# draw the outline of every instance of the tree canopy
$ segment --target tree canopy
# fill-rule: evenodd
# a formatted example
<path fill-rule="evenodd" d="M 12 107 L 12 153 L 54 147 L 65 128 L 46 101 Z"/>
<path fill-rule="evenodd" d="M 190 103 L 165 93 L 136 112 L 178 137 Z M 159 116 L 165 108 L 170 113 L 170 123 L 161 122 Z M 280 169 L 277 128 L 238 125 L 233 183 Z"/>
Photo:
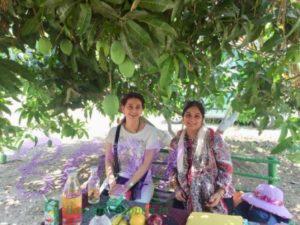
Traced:
<path fill-rule="evenodd" d="M 68 109 L 84 108 L 87 117 L 95 107 L 112 118 L 118 113 L 118 100 L 122 94 L 133 90 L 142 93 L 146 98 L 147 111 L 151 113 L 163 114 L 167 119 L 179 112 L 186 99 L 204 99 L 208 107 L 222 106 L 226 103 L 231 105 L 234 111 L 243 113 L 253 118 L 260 118 L 260 129 L 266 127 L 270 118 L 275 118 L 276 126 L 282 129 L 279 145 L 272 151 L 280 152 L 287 148 L 295 149 L 300 139 L 300 121 L 298 117 L 293 116 L 300 108 L 299 74 L 300 56 L 299 51 L 300 3 L 294 0 L 271 1 L 267 0 L 124 0 L 0 0 L 0 114 L 11 114 L 8 107 L 13 99 L 21 101 L 20 120 L 26 120 L 29 128 L 40 127 L 47 132 L 57 132 L 65 136 L 82 136 L 86 134 L 83 128 L 83 122 L 74 120 L 68 113 Z M 13 147 L 13 141 L 24 136 L 24 128 L 11 125 L 3 115 L 0 119 L 0 146 Z"/>

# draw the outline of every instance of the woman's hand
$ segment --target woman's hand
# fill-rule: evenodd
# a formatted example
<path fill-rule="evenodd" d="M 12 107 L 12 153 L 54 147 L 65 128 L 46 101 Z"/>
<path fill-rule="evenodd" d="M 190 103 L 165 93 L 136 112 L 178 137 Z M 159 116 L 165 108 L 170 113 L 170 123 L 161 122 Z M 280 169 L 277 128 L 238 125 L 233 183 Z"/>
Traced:
<path fill-rule="evenodd" d="M 180 201 L 185 202 L 187 201 L 187 197 L 185 193 L 181 188 L 177 188 L 175 191 L 175 198 Z"/>
<path fill-rule="evenodd" d="M 109 190 L 112 190 L 117 183 L 116 184 L 116 180 L 114 176 L 115 175 L 110 175 L 107 177 L 107 181 L 109 188 Z"/>
<path fill-rule="evenodd" d="M 109 195 L 118 196 L 124 195 L 125 197 L 125 193 L 128 191 L 126 186 L 124 185 L 118 184 L 116 184 L 110 188 Z"/>
<path fill-rule="evenodd" d="M 207 204 L 206 202 L 206 207 L 212 208 L 218 205 L 221 200 L 223 197 L 225 193 L 224 189 L 220 189 L 212 195 L 209 200 Z"/>

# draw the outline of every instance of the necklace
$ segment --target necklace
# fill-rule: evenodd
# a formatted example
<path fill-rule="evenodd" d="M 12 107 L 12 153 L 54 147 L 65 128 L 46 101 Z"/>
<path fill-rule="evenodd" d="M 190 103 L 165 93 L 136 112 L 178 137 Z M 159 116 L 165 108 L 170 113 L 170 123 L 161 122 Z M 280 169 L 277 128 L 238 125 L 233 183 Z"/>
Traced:
<path fill-rule="evenodd" d="M 131 133 L 137 133 L 139 131 L 140 127 L 140 123 L 141 119 L 139 117 L 137 129 L 133 131 L 128 129 L 127 127 L 126 129 L 126 121 L 124 125 L 125 130 L 126 130 Z"/>

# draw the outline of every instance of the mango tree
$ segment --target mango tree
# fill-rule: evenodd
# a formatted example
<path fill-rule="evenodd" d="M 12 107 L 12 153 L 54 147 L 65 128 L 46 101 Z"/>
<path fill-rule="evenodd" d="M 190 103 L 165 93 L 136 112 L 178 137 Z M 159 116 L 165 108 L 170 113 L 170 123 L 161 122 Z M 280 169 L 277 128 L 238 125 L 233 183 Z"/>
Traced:
<path fill-rule="evenodd" d="M 209 102 L 208 108 L 215 104 L 222 105 L 228 100 L 234 111 L 260 119 L 260 129 L 265 128 L 271 118 L 275 118 L 275 125 L 282 129 L 279 144 L 273 152 L 281 152 L 287 148 L 292 149 L 300 142 L 299 117 L 294 117 L 300 108 L 299 75 L 299 50 L 300 4 L 295 0 L 272 1 L 266 0 L 123 0 L 21 0 L 0 0 L 0 113 L 7 114 L 11 113 L 8 107 L 13 99 L 22 102 L 20 113 L 20 120 L 24 120 L 30 128 L 40 127 L 46 132 L 56 132 L 69 137 L 86 135 L 82 121 L 74 120 L 68 113 L 68 109 L 84 108 L 87 118 L 95 107 L 113 119 L 118 112 L 118 100 L 122 94 L 131 91 L 138 91 L 146 97 L 147 113 L 162 114 L 168 119 L 179 112 L 186 99 L 203 99 Z M 12 125 L 3 115 L 0 119 L 0 142 L 2 146 L 14 147 L 14 140 L 20 140 L 26 135 L 24 128 Z M 299 152 L 292 157 L 299 157 Z"/>

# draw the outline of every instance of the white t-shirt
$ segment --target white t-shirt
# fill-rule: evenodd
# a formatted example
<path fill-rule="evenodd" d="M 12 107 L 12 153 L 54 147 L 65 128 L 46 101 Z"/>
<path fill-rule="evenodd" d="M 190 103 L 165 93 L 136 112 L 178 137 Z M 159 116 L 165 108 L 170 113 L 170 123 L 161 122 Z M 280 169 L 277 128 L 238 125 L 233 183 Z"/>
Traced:
<path fill-rule="evenodd" d="M 118 155 L 120 171 L 119 174 L 121 177 L 131 178 L 133 175 L 142 164 L 144 159 L 145 151 L 154 151 L 154 155 L 160 150 L 161 146 L 158 135 L 158 130 L 153 126 L 146 124 L 143 129 L 136 133 L 131 133 L 126 130 L 122 124 L 119 137 L 118 144 Z M 116 132 L 117 127 L 114 127 L 110 130 L 105 143 L 113 145 L 114 143 Z M 151 169 L 148 172 L 148 173 L 144 183 L 148 183 L 152 182 Z M 112 148 L 112 152 L 114 151 Z"/>

